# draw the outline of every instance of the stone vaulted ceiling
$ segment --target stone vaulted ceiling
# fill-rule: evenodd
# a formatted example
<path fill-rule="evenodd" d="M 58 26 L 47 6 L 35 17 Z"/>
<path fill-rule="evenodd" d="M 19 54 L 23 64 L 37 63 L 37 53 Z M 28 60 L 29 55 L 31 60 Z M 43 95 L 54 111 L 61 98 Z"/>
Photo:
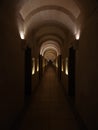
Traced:
<path fill-rule="evenodd" d="M 68 34 L 69 32 L 74 36 L 79 35 L 80 31 L 80 27 L 79 29 L 81 23 L 79 23 L 80 21 L 78 20 L 81 15 L 82 12 L 83 14 L 83 9 L 84 7 L 86 13 L 88 11 L 89 13 L 89 9 L 92 10 L 93 6 L 96 2 L 96 0 L 93 1 L 93 2 L 90 0 L 88 3 L 88 0 L 86 1 L 78 0 L 80 1 L 74 0 L 20 0 L 19 4 L 18 2 L 17 16 L 18 26 L 20 34 L 22 38 L 23 39 L 32 34 L 32 32 L 36 30 L 36 29 L 40 29 L 41 26 L 45 25 L 49 26 L 49 24 L 56 24 L 57 25 L 58 23 L 58 27 L 56 28 L 61 28 L 62 25 L 64 30 L 67 30 Z M 51 55 L 56 54 L 57 47 L 54 47 L 53 43 L 57 41 L 56 45 L 57 44 L 59 44 L 58 41 L 62 39 L 59 39 L 59 37 L 61 37 L 59 32 L 58 36 L 54 35 L 54 34 L 58 33 L 56 31 L 53 33 L 52 34 L 53 30 L 52 28 L 50 32 L 48 29 L 44 31 L 44 34 L 46 34 L 45 38 L 47 39 L 48 46 L 49 49 L 46 49 L 43 50 L 47 50 L 47 53 L 45 52 L 46 55 L 49 52 L 49 55 L 51 52 Z M 37 37 L 41 40 L 39 41 L 42 41 L 41 38 L 43 39 L 43 37 Z M 52 41 L 53 44 L 49 43 L 49 41 Z M 67 33 L 66 32 L 65 37 L 67 37 Z M 53 37 L 55 37 L 55 41 L 54 42 Z M 87 11 L 86 11 L 86 7 L 87 7 Z M 46 47 L 46 44 L 45 46 L 42 47 Z M 62 32 L 64 32 L 63 29 Z M 49 50 L 53 50 L 51 51 L 48 50 L 51 49 Z M 49 39 L 46 38 L 48 37 Z M 43 44 L 42 42 L 41 44 Z M 54 50 L 54 54 L 53 52 Z M 58 51 L 57 53 L 59 53 Z M 88 4 L 89 3 L 91 4 Z M 43 31 L 42 32 L 43 34 Z M 49 47 L 50 46 L 52 47 Z"/>

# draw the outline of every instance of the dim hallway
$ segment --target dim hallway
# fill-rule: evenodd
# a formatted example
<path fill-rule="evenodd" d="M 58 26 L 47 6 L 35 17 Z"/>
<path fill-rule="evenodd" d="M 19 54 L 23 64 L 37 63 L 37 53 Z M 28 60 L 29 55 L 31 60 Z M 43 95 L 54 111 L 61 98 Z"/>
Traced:
<path fill-rule="evenodd" d="M 56 130 L 81 130 L 98 130 L 98 57 L 97 59 L 98 53 L 98 0 L 0 0 L 0 130 L 48 130 Z M 57 72 L 51 65 L 43 74 L 43 68 L 47 65 L 48 61 L 52 61 L 53 65 L 57 68 Z"/>
<path fill-rule="evenodd" d="M 52 65 L 49 65 L 46 71 L 36 92 L 33 96 L 32 100 L 22 122 L 21 123 L 19 130 L 79 130 L 77 123 L 74 116 L 66 99 L 62 87 L 59 82 L 56 74 L 55 69 Z"/>

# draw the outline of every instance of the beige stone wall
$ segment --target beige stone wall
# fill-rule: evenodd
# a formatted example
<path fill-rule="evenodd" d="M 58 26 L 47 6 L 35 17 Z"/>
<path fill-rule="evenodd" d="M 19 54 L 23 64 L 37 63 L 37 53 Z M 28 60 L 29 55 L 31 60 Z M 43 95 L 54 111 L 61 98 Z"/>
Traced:
<path fill-rule="evenodd" d="M 16 22 L 14 8 L 10 7 L 12 5 L 8 4 L 9 5 L 5 4 L 3 7 L 3 4 L 1 9 L 0 7 L 0 129 L 2 130 L 9 129 L 14 120 L 19 113 L 23 106 L 24 96 L 24 57 L 24 52 L 21 48 L 21 43 L 20 39 Z"/>
<path fill-rule="evenodd" d="M 76 83 L 76 105 L 79 112 L 84 121 L 87 126 L 89 130 L 97 130 L 98 128 L 98 92 L 98 9 L 96 9 L 86 22 L 84 29 L 80 37 L 79 44 L 78 57 L 78 61 L 77 65 L 78 65 L 76 72 L 77 72 Z"/>

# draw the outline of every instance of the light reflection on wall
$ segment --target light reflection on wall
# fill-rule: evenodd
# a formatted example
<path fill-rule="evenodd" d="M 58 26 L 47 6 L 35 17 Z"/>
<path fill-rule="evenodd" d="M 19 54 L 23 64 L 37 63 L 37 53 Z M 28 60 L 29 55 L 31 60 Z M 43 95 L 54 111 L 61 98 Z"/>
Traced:
<path fill-rule="evenodd" d="M 64 71 L 63 59 L 62 60 L 62 71 Z"/>
<path fill-rule="evenodd" d="M 67 76 L 68 74 L 68 56 L 65 61 L 65 72 Z"/>
<path fill-rule="evenodd" d="M 32 68 L 32 75 L 36 74 L 35 73 L 35 58 L 32 58 L 32 63 L 33 61 Z"/>
<path fill-rule="evenodd" d="M 76 29 L 75 32 L 75 36 L 76 40 L 79 40 L 80 38 L 80 29 Z"/>
<path fill-rule="evenodd" d="M 39 70 L 39 59 L 37 59 L 37 73 Z"/>
<path fill-rule="evenodd" d="M 25 35 L 23 31 L 20 31 L 20 35 L 21 39 L 25 39 Z"/>
<path fill-rule="evenodd" d="M 25 29 L 24 22 L 20 14 L 19 16 L 18 14 L 17 19 L 17 23 L 20 36 L 21 39 L 25 39 L 26 32 Z"/>
<path fill-rule="evenodd" d="M 58 60 L 56 58 L 56 66 L 58 69 Z"/>

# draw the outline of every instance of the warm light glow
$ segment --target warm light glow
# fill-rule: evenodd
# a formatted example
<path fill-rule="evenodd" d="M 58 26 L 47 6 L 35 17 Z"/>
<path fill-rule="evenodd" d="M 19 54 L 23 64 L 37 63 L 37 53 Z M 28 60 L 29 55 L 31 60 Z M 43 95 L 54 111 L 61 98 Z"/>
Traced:
<path fill-rule="evenodd" d="M 24 21 L 19 13 L 17 16 L 17 23 L 20 36 L 21 39 L 25 39 L 25 35 L 26 31 L 25 30 Z"/>
<path fill-rule="evenodd" d="M 80 30 L 78 30 L 75 36 L 77 41 L 78 39 L 79 41 L 80 35 Z"/>
<path fill-rule="evenodd" d="M 62 61 L 62 71 L 64 71 L 63 60 Z"/>
<path fill-rule="evenodd" d="M 66 58 L 65 63 L 65 72 L 67 76 L 68 74 L 68 58 Z"/>
<path fill-rule="evenodd" d="M 53 61 L 56 59 L 57 55 L 54 54 L 54 53 L 47 51 L 44 56 L 45 59 Z"/>
<path fill-rule="evenodd" d="M 34 69 L 32 69 L 32 76 L 35 72 Z"/>
<path fill-rule="evenodd" d="M 39 59 L 37 59 L 37 73 L 39 70 Z"/>
<path fill-rule="evenodd" d="M 64 71 L 63 66 L 62 64 L 62 73 Z"/>
<path fill-rule="evenodd" d="M 56 66 L 58 69 L 58 62 L 56 58 Z"/>
<path fill-rule="evenodd" d="M 57 56 L 60 55 L 60 47 L 58 43 L 52 40 L 49 40 L 45 41 L 42 45 L 40 49 L 40 55 L 42 55 L 43 56 L 46 51 L 49 50 L 54 50 L 57 54 Z"/>
<path fill-rule="evenodd" d="M 37 73 L 39 70 L 39 66 L 37 64 Z"/>
<path fill-rule="evenodd" d="M 33 62 L 32 71 L 32 75 L 36 74 L 35 73 L 35 59 L 33 57 L 32 62 Z"/>
<path fill-rule="evenodd" d="M 25 39 L 24 32 L 22 31 L 21 30 L 20 35 L 21 39 Z"/>

